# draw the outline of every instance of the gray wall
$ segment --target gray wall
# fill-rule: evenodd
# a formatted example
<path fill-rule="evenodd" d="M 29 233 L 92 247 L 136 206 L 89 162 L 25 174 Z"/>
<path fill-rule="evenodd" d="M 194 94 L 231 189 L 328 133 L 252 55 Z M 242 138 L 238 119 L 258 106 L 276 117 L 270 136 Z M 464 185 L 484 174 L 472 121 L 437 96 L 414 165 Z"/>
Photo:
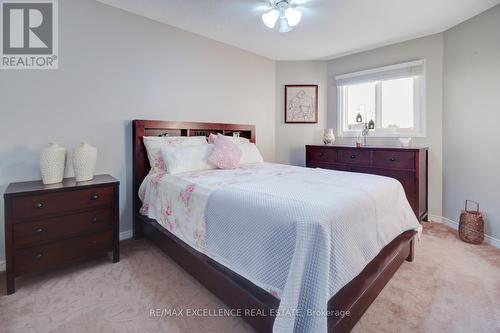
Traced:
<path fill-rule="evenodd" d="M 486 216 L 486 233 L 500 240 L 500 139 L 499 135 L 500 115 L 500 5 L 451 29 L 444 34 L 444 142 L 443 189 L 444 193 L 443 216 L 457 222 L 465 199 L 478 200 Z"/>
<path fill-rule="evenodd" d="M 266 160 L 274 160 L 275 63 L 268 59 L 90 0 L 59 0 L 59 36 L 60 56 L 59 69 L 54 71 L 0 71 L 0 194 L 9 182 L 40 179 L 38 158 L 40 149 L 48 142 L 54 140 L 69 148 L 75 147 L 82 140 L 88 140 L 98 148 L 97 173 L 110 173 L 121 180 L 121 231 L 131 230 L 132 168 L 130 121 L 135 118 L 219 122 L 251 123 L 257 125 L 257 142 Z M 4 259 L 3 218 L 0 225 L 0 261 Z M 66 176 L 72 176 L 72 167 L 67 165 Z M 0 213 L 3 217 L 3 200 Z"/>
<path fill-rule="evenodd" d="M 328 126 L 337 128 L 337 90 L 334 80 L 336 75 L 342 74 L 419 59 L 426 59 L 426 107 L 427 115 L 426 120 L 427 134 L 426 138 L 414 138 L 411 144 L 429 147 L 429 208 L 430 214 L 441 215 L 442 205 L 442 105 L 443 63 L 443 34 L 429 36 L 348 56 L 331 60 L 328 65 L 329 79 L 328 112 Z M 397 138 L 369 138 L 368 144 L 399 145 Z M 338 138 L 338 143 L 355 145 L 355 138 Z"/>
<path fill-rule="evenodd" d="M 276 161 L 280 163 L 305 166 L 305 144 L 322 144 L 323 129 L 326 128 L 327 116 L 327 96 L 328 88 L 327 65 L 327 61 L 278 61 L 276 64 L 276 114 Z M 284 88 L 288 84 L 318 84 L 318 124 L 284 124 L 284 117 L 285 99 Z"/>

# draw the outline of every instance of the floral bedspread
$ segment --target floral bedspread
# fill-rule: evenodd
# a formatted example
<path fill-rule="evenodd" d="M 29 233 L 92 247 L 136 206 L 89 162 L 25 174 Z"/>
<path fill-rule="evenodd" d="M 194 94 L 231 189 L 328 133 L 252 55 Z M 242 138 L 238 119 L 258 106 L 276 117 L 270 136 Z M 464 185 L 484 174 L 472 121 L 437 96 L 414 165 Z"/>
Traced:
<path fill-rule="evenodd" d="M 208 198 L 212 192 L 223 186 L 250 182 L 256 179 L 265 179 L 296 172 L 296 168 L 291 166 L 267 163 L 248 165 L 232 170 L 208 170 L 184 173 L 173 175 L 163 173 L 149 174 L 144 180 L 139 190 L 139 195 L 143 203 L 141 210 L 142 214 L 156 220 L 163 226 L 183 241 L 199 251 L 206 254 L 205 241 L 206 230 L 205 221 L 205 209 Z"/>

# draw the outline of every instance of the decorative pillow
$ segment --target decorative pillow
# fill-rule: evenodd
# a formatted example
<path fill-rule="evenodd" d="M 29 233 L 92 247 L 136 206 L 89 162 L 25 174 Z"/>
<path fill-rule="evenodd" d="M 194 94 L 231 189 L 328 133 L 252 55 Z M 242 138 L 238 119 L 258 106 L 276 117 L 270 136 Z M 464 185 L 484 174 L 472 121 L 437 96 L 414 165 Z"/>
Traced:
<path fill-rule="evenodd" d="M 162 173 L 166 172 L 166 165 L 161 155 L 161 148 L 165 146 L 193 146 L 198 145 L 207 144 L 207 140 L 206 137 L 202 136 L 184 137 L 180 136 L 168 137 L 150 137 L 144 136 L 143 140 L 147 153 L 151 168 L 151 173 Z"/>
<path fill-rule="evenodd" d="M 212 144 L 215 144 L 217 136 L 218 135 L 216 135 L 212 133 L 211 133 L 208 138 L 208 142 Z"/>
<path fill-rule="evenodd" d="M 234 169 L 238 167 L 242 154 L 241 150 L 239 149 L 237 144 L 235 144 L 231 138 L 218 134 L 215 145 L 213 150 L 208 159 L 209 162 L 221 169 Z"/>
<path fill-rule="evenodd" d="M 246 138 L 241 137 L 225 136 L 223 137 L 230 138 L 234 143 L 239 144 L 246 143 L 250 143 L 250 140 Z M 208 139 L 209 143 L 215 144 L 218 136 L 221 134 L 216 135 L 211 133 Z"/>
<path fill-rule="evenodd" d="M 161 148 L 161 155 L 167 166 L 167 174 L 175 174 L 185 172 L 203 170 L 214 169 L 215 167 L 207 161 L 214 148 L 213 144 L 190 146 L 165 146 Z"/>
<path fill-rule="evenodd" d="M 254 143 L 243 143 L 237 146 L 242 151 L 242 156 L 240 162 L 241 165 L 249 164 L 262 163 L 264 162 L 263 158 L 260 152 L 257 147 Z"/>

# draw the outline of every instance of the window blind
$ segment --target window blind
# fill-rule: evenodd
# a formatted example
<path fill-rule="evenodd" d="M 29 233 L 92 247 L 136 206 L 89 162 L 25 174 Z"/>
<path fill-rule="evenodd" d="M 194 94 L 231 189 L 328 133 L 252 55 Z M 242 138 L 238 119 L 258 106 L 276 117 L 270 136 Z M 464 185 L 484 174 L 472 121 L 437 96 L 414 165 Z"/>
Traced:
<path fill-rule="evenodd" d="M 376 81 L 392 80 L 394 79 L 423 76 L 425 61 L 423 60 L 414 61 L 398 64 L 352 73 L 335 76 L 336 85 L 340 87 L 345 86 Z"/>

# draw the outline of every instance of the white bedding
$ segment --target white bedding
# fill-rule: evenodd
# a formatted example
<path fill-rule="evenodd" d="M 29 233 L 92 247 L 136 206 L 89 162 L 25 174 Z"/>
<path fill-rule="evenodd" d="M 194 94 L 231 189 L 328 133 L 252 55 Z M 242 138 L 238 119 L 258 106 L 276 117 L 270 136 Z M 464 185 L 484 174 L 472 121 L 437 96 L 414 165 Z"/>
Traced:
<path fill-rule="evenodd" d="M 327 332 L 326 312 L 328 299 L 352 279 L 393 239 L 403 231 L 421 228 L 410 207 L 400 183 L 391 178 L 362 174 L 261 163 L 234 170 L 210 170 L 171 175 L 156 174 L 146 177 L 139 191 L 143 204 L 142 213 L 154 219 L 189 245 L 202 252 L 281 299 L 279 313 L 274 325 L 274 332 Z"/>

